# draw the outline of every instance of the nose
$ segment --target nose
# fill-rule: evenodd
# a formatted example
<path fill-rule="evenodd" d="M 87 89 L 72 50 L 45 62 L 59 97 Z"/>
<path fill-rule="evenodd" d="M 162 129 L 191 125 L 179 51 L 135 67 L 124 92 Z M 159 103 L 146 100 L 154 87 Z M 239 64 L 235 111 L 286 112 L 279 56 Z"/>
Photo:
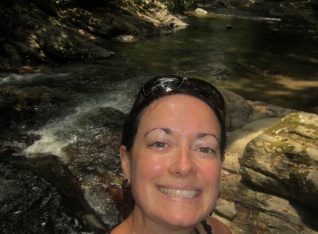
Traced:
<path fill-rule="evenodd" d="M 175 176 L 182 178 L 192 174 L 195 174 L 197 169 L 192 157 L 191 158 L 191 153 L 188 147 L 181 147 L 183 148 L 179 148 L 175 155 L 172 158 L 169 170 L 171 171 L 169 172 Z"/>

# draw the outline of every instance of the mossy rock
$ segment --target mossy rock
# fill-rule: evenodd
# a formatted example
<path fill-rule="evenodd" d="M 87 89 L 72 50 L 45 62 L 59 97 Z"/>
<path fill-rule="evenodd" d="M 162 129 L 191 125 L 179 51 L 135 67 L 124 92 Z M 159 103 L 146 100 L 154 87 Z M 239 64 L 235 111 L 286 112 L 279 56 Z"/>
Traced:
<path fill-rule="evenodd" d="M 316 199 L 318 195 L 318 149 L 317 145 L 318 131 L 318 116 L 314 114 L 300 112 L 290 114 L 282 119 L 281 121 L 269 128 L 262 134 L 247 144 L 242 158 L 240 161 L 241 166 L 240 173 L 244 180 L 256 186 L 298 201 L 312 208 L 318 209 L 318 200 Z"/>

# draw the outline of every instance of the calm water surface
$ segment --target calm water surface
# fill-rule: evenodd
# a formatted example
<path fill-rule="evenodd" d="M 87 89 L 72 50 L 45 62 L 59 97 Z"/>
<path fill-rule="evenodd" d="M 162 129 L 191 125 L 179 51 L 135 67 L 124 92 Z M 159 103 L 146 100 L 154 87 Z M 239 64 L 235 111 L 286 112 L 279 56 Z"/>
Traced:
<path fill-rule="evenodd" d="M 317 30 L 312 26 L 303 24 L 258 17 L 253 17 L 241 12 L 235 12 L 232 17 L 212 13 L 202 16 L 194 14 L 185 21 L 189 24 L 188 28 L 179 30 L 170 35 L 155 38 L 128 45 L 103 45 L 110 50 L 114 50 L 118 56 L 111 62 L 115 64 L 126 62 L 124 66 L 129 65 L 131 70 L 127 74 L 127 78 L 136 79 L 135 73 L 149 74 L 149 77 L 164 73 L 175 73 L 191 77 L 198 77 L 206 80 L 214 84 L 219 88 L 228 89 L 243 96 L 248 99 L 263 101 L 283 106 L 317 113 L 318 99 L 317 93 L 318 89 L 318 36 Z M 226 30 L 226 25 L 234 26 L 232 31 Z"/>

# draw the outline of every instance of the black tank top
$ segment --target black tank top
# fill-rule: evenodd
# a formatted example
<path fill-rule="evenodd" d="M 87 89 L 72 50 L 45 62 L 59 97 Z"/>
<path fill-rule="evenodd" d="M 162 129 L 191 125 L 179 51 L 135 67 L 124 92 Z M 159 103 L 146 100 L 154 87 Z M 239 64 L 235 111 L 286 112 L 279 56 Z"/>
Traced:
<path fill-rule="evenodd" d="M 211 226 L 207 224 L 206 220 L 205 220 L 200 223 L 203 225 L 204 229 L 205 230 L 207 234 L 213 234 L 212 232 L 212 228 Z M 108 231 L 108 233 L 106 234 L 111 234 L 111 231 L 116 228 L 119 224 L 118 224 L 114 226 Z M 200 232 L 196 229 L 198 228 L 193 229 L 195 230 L 196 234 L 200 234 Z"/>

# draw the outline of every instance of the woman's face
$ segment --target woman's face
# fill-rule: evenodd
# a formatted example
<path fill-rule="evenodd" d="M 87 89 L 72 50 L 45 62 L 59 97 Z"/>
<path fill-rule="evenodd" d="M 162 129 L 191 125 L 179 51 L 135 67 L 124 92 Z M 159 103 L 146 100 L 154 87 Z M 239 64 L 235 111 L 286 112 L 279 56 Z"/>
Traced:
<path fill-rule="evenodd" d="M 124 175 L 132 186 L 133 196 L 135 200 L 134 215 L 141 215 L 144 219 L 174 227 L 188 227 L 196 224 L 201 221 L 213 210 L 219 194 L 219 189 L 221 165 L 220 144 L 221 129 L 215 113 L 207 104 L 197 98 L 185 95 L 174 95 L 161 98 L 158 102 L 151 104 L 141 119 L 133 147 L 130 153 L 126 152 L 125 147 L 121 145 L 121 156 Z"/>

